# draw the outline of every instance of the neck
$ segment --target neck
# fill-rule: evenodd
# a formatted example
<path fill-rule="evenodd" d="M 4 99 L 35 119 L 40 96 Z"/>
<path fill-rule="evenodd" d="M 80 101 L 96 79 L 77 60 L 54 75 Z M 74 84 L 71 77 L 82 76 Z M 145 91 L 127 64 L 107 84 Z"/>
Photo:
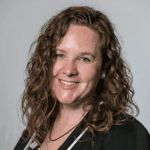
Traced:
<path fill-rule="evenodd" d="M 83 106 L 77 107 L 79 108 L 74 108 L 67 105 L 60 104 L 60 109 L 57 119 L 58 117 L 58 119 L 62 124 L 69 125 L 74 125 L 80 123 L 80 122 L 88 112 L 88 111 L 85 112 L 82 107 Z"/>

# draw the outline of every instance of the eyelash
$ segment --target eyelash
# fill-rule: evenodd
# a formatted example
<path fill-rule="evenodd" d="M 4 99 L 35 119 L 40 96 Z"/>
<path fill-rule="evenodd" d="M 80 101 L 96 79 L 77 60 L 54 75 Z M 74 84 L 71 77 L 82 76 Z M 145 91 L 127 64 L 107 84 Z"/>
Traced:
<path fill-rule="evenodd" d="M 83 62 L 90 62 L 90 60 L 86 57 L 81 57 L 85 60 L 86 58 L 86 61 Z M 63 55 L 64 58 L 64 55 L 63 54 L 58 54 L 57 53 L 56 57 L 63 58 L 61 57 L 58 56 L 62 56 Z"/>

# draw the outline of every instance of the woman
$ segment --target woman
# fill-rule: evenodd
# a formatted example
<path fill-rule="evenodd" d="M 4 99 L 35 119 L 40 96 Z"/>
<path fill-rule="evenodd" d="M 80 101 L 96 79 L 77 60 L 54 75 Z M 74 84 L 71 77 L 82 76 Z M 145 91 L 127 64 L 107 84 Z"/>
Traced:
<path fill-rule="evenodd" d="M 134 106 L 138 116 L 139 110 L 132 100 L 134 93 L 131 83 L 132 83 L 132 79 L 129 75 L 130 71 L 121 56 L 121 47 L 115 34 L 113 26 L 107 17 L 101 12 L 88 7 L 70 7 L 55 16 L 46 23 L 42 28 L 40 37 L 32 45 L 36 44 L 35 50 L 27 66 L 28 77 L 26 81 L 26 88 L 23 95 L 22 104 L 23 118 L 27 115 L 27 126 L 14 150 L 28 149 L 55 150 L 68 150 L 85 149 L 90 150 L 94 149 L 99 150 L 131 150 L 146 150 L 150 149 L 150 139 L 149 134 L 145 127 L 132 116 L 129 112 Z"/>

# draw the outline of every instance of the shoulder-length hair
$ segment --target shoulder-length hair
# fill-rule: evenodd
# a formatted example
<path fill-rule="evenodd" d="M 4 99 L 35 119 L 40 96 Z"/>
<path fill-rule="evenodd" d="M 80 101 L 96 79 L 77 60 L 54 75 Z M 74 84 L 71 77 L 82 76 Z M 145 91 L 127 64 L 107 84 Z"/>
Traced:
<path fill-rule="evenodd" d="M 59 103 L 52 89 L 52 85 L 53 75 L 52 77 L 53 66 L 55 62 L 55 49 L 57 45 L 67 33 L 70 24 L 79 25 L 88 27 L 98 33 L 100 38 L 99 45 L 99 49 L 102 53 L 103 60 L 102 65 L 102 77 L 99 81 L 95 94 L 90 98 L 84 107 L 84 109 L 90 106 L 89 116 L 86 123 L 89 127 L 88 131 L 90 140 L 92 135 L 95 131 L 106 132 L 115 124 L 121 124 L 132 116 L 128 114 L 131 109 L 134 113 L 133 105 L 136 108 L 138 116 L 139 110 L 135 104 L 132 99 L 134 94 L 134 90 L 132 87 L 132 76 L 131 72 L 129 68 L 125 62 L 122 57 L 121 51 L 121 47 L 115 33 L 114 27 L 106 15 L 105 15 L 100 11 L 95 10 L 92 8 L 84 6 L 85 7 L 70 7 L 64 10 L 60 13 L 52 18 L 42 27 L 40 36 L 31 46 L 30 51 L 35 44 L 36 46 L 28 63 L 26 69 L 27 74 L 26 85 L 22 98 L 22 105 L 21 107 L 23 112 L 22 117 L 23 121 L 26 116 L 27 118 L 27 126 L 23 133 L 28 131 L 28 136 L 26 137 L 31 137 L 34 132 L 36 133 L 36 141 L 40 144 L 42 143 L 46 135 L 52 126 L 58 114 L 59 107 Z M 120 115 L 126 116 L 124 120 L 118 119 Z"/>

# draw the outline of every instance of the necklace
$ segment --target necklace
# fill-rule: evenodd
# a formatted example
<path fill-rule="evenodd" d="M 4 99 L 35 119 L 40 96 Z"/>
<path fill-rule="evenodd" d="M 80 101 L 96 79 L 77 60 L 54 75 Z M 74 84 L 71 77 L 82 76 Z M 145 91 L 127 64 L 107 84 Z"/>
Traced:
<path fill-rule="evenodd" d="M 59 139 L 68 133 L 76 127 L 77 127 L 77 125 L 72 128 L 67 132 L 58 138 L 53 140 L 51 139 L 51 135 L 52 129 L 51 127 L 50 134 L 50 140 L 48 143 L 47 141 L 42 150 L 44 150 L 50 141 L 54 141 L 58 140 Z"/>
<path fill-rule="evenodd" d="M 58 138 L 53 140 L 51 139 L 51 135 L 52 129 L 51 127 L 50 136 L 50 141 L 54 141 L 58 140 L 59 139 L 68 133 L 76 127 L 78 125 L 75 126 L 67 132 Z"/>

